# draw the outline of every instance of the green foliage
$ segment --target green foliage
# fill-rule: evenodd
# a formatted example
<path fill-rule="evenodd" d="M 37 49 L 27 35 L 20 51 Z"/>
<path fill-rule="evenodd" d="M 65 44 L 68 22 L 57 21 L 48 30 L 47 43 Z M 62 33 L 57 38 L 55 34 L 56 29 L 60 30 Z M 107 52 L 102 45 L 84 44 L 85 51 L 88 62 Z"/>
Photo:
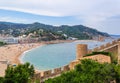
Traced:
<path fill-rule="evenodd" d="M 2 77 L 0 77 L 0 83 L 3 83 L 4 82 L 4 78 Z"/>
<path fill-rule="evenodd" d="M 0 42 L 0 46 L 6 45 L 6 43 L 1 41 Z"/>
<path fill-rule="evenodd" d="M 60 38 L 64 39 L 64 35 L 63 37 L 62 34 L 66 34 L 68 37 L 72 37 L 80 39 L 92 39 L 92 37 L 98 37 L 99 35 L 107 37 L 110 36 L 106 33 L 105 33 L 98 31 L 95 29 L 90 28 L 82 25 L 68 26 L 69 25 L 55 26 L 49 25 L 38 23 L 37 22 L 32 24 L 22 24 L 12 23 L 4 22 L 0 22 L 0 33 L 3 34 L 1 33 L 7 34 L 11 34 L 16 37 L 17 36 L 24 34 L 28 35 L 30 33 L 34 33 L 35 30 L 37 32 L 37 36 L 42 36 L 46 37 L 47 35 L 47 37 L 51 36 L 51 33 L 55 35 L 51 37 L 58 36 L 60 36 L 57 38 L 61 39 Z M 40 31 L 40 29 L 44 30 L 44 32 Z M 54 39 L 53 37 L 52 41 Z M 59 33 L 60 32 L 62 33 Z"/>
<path fill-rule="evenodd" d="M 60 76 L 55 78 L 46 80 L 45 83 L 110 83 L 110 82 L 115 80 L 118 83 L 120 82 L 120 65 L 110 64 L 107 63 L 101 64 L 93 60 L 87 59 L 83 59 L 85 60 L 81 60 L 81 64 L 78 64 L 75 68 L 75 70 L 70 71 L 66 73 L 64 73 Z"/>
<path fill-rule="evenodd" d="M 120 65 L 118 65 L 114 67 L 116 75 L 116 83 L 119 83 L 120 81 Z"/>
<path fill-rule="evenodd" d="M 28 83 L 29 80 L 33 77 L 34 73 L 34 69 L 33 65 L 31 65 L 28 63 L 24 64 L 23 65 L 21 64 L 15 67 L 11 66 L 8 66 L 7 71 L 6 69 L 5 76 L 3 82 L 4 83 Z"/>
<path fill-rule="evenodd" d="M 109 52 L 105 52 L 103 51 L 101 52 L 92 52 L 91 54 L 87 54 L 87 55 L 83 57 L 90 56 L 97 55 L 98 54 L 102 54 L 107 56 L 111 56 L 113 55 Z"/>

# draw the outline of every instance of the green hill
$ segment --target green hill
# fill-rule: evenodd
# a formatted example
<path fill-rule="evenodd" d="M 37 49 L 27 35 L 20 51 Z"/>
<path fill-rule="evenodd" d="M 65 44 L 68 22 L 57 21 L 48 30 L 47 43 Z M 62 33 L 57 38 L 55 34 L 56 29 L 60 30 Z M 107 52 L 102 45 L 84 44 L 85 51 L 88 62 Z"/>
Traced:
<path fill-rule="evenodd" d="M 92 39 L 92 38 L 101 36 L 104 37 L 109 37 L 109 34 L 102 32 L 99 31 L 95 29 L 87 27 L 82 25 L 78 25 L 70 26 L 66 25 L 56 26 L 48 25 L 36 22 L 37 23 L 29 24 L 16 23 L 4 22 L 0 22 L 0 33 L 3 34 L 10 34 L 16 37 L 17 36 L 23 35 L 24 34 L 28 35 L 30 33 L 36 32 L 36 35 L 42 37 L 40 36 L 44 37 L 43 36 L 45 37 L 52 36 L 56 38 L 60 38 L 64 39 L 64 37 L 71 37 L 81 39 Z"/>

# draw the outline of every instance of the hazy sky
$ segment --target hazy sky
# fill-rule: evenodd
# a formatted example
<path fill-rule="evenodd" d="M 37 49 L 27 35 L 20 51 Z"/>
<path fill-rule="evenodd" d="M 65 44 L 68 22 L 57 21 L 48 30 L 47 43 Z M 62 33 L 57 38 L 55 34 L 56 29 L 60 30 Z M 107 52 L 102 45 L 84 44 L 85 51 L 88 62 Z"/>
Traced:
<path fill-rule="evenodd" d="M 120 0 L 0 0 L 0 21 L 19 22 L 26 23 L 39 22 L 47 24 L 58 25 L 67 24 L 71 25 L 80 24 L 90 27 L 95 28 L 101 31 L 107 32 L 111 34 L 120 34 Z"/>

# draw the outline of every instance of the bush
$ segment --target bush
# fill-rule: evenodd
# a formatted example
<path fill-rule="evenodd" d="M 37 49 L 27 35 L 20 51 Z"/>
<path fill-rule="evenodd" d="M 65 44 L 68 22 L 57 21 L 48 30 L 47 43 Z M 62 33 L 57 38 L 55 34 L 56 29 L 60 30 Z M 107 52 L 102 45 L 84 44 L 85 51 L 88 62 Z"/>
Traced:
<path fill-rule="evenodd" d="M 7 70 L 6 70 L 4 79 L 3 83 L 28 83 L 29 79 L 31 79 L 34 75 L 34 69 L 33 65 L 31 65 L 28 63 L 24 64 L 23 65 L 21 64 L 15 67 L 11 66 L 8 66 Z"/>
<path fill-rule="evenodd" d="M 99 54 L 108 55 L 106 56 L 110 56 L 113 55 L 109 52 L 106 52 L 102 51 L 103 52 L 92 52 L 91 54 L 87 54 L 87 55 L 83 57 L 90 56 Z"/>
<path fill-rule="evenodd" d="M 4 82 L 4 78 L 2 77 L 0 77 L 0 83 L 3 83 Z"/>
<path fill-rule="evenodd" d="M 7 43 L 0 41 L 0 46 L 6 45 Z"/>
<path fill-rule="evenodd" d="M 51 79 L 45 81 L 45 83 L 110 83 L 110 82 L 115 80 L 117 82 L 115 83 L 119 83 L 120 81 L 120 65 L 111 64 L 107 63 L 101 64 L 93 60 L 89 59 L 83 59 L 85 60 L 81 60 L 81 64 L 78 64 L 75 68 L 75 70 L 70 71 L 61 75 L 61 76 Z"/>

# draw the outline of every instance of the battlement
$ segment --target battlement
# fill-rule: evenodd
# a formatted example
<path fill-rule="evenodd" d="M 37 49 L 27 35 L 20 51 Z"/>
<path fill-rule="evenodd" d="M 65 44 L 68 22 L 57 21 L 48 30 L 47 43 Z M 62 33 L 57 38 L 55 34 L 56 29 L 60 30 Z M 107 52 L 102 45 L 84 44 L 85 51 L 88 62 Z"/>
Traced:
<path fill-rule="evenodd" d="M 115 40 L 113 41 L 111 42 L 113 43 L 107 43 L 98 47 L 95 48 L 91 50 L 87 50 L 89 51 L 86 53 L 91 54 L 89 53 L 100 51 L 104 49 L 114 45 L 119 43 L 117 42 L 119 41 Z"/>
<path fill-rule="evenodd" d="M 99 47 L 94 48 L 91 52 L 98 51 L 100 51 L 111 46 L 113 46 L 117 44 L 118 44 L 118 40 L 114 40 L 114 41 L 111 42 L 113 43 L 107 43 L 103 45 L 102 45 Z M 88 53 L 90 53 L 89 50 Z"/>
<path fill-rule="evenodd" d="M 92 50 L 93 51 L 99 51 L 99 47 L 97 47 Z"/>
<path fill-rule="evenodd" d="M 100 51 L 106 49 L 108 51 L 109 50 L 113 52 L 115 50 L 116 52 L 116 45 L 117 47 L 118 51 L 117 49 L 119 56 L 120 54 L 120 39 L 116 40 L 115 40 L 110 43 L 108 43 L 104 45 L 102 45 L 91 50 L 88 50 L 87 45 L 85 44 L 79 44 L 77 45 L 76 60 L 72 61 L 71 61 L 69 65 L 66 65 L 62 67 L 56 68 L 52 70 L 49 70 L 41 72 L 35 74 L 34 79 L 38 79 L 42 82 L 45 80 L 49 79 L 47 78 L 52 78 L 58 76 L 63 72 L 66 72 L 75 68 L 73 67 L 79 63 L 81 62 L 79 60 L 85 59 L 82 57 L 85 56 L 87 54 L 89 54 L 95 51 Z M 99 62 L 110 62 L 110 57 L 102 55 L 98 56 L 100 55 L 97 56 L 93 57 L 95 56 L 84 57 L 86 58 L 90 58 L 94 60 L 97 60 Z M 108 48 L 111 47 L 113 48 Z"/>
<path fill-rule="evenodd" d="M 49 70 L 40 72 L 35 74 L 34 77 L 36 79 L 40 79 L 42 81 L 46 80 L 46 79 L 55 77 L 59 75 L 63 72 L 69 71 L 70 69 L 69 65 L 65 65 L 65 66 L 53 69 L 54 70 Z"/>
<path fill-rule="evenodd" d="M 119 39 L 116 40 L 119 41 L 120 41 L 120 37 Z"/>
<path fill-rule="evenodd" d="M 92 52 L 92 50 L 88 50 L 88 52 L 86 53 L 91 54 Z"/>

